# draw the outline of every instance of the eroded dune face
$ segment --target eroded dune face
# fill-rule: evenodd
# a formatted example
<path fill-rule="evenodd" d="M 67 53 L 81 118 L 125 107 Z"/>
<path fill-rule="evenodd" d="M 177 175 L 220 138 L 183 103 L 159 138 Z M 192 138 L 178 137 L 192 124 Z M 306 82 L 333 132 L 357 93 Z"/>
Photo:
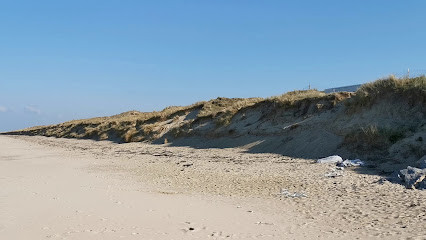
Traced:
<path fill-rule="evenodd" d="M 51 126 L 39 127 L 14 132 L 10 134 L 39 135 L 72 138 L 82 138 L 100 140 L 109 140 L 121 143 L 128 142 L 152 142 L 158 144 L 166 143 L 178 146 L 190 146 L 200 148 L 223 147 L 242 147 L 251 152 L 277 153 L 294 157 L 317 158 L 338 154 L 346 158 L 359 158 L 370 161 L 383 172 L 392 172 L 398 168 L 416 164 L 416 161 L 426 154 L 426 92 L 426 77 L 408 79 L 400 79 L 390 78 L 363 85 L 356 93 L 343 92 L 327 94 L 314 90 L 289 92 L 283 95 L 266 99 L 257 98 L 239 99 L 218 98 L 207 102 L 201 102 L 185 107 L 169 107 L 160 112 L 144 113 L 133 111 L 109 117 L 73 121 Z"/>

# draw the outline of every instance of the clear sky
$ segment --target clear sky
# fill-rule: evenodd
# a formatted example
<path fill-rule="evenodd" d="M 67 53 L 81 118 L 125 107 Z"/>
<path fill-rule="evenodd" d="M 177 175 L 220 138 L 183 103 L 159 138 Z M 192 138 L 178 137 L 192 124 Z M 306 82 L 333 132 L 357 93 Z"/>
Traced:
<path fill-rule="evenodd" d="M 297 89 L 306 89 L 308 85 L 320 89 L 363 83 L 394 73 L 403 73 L 407 68 L 426 69 L 426 0 L 341 1 L 228 0 L 166 1 L 129 1 L 88 0 L 56 1 L 13 0 L 0 2 L 0 132 L 35 125 L 56 123 L 74 119 L 110 115 L 130 110 L 148 111 L 159 110 L 169 105 L 186 105 L 194 102 L 219 97 L 266 97 Z"/>

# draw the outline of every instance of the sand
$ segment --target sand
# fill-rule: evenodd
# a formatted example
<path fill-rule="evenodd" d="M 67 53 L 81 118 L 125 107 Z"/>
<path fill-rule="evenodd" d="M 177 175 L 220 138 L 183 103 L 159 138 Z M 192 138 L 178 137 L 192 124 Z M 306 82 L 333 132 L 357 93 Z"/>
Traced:
<path fill-rule="evenodd" d="M 334 168 L 326 164 L 314 164 L 315 160 L 292 158 L 276 154 L 251 154 L 240 148 L 220 149 L 198 149 L 141 143 L 117 144 L 105 141 L 100 141 L 19 136 L 0 136 L 0 239 L 378 239 L 426 239 L 426 191 L 408 190 L 402 186 L 385 181 L 371 169 L 355 168 L 344 171 L 343 175 L 335 178 L 324 177 Z M 291 193 L 303 193 L 306 197 L 287 197 L 279 192 L 286 188 Z"/>

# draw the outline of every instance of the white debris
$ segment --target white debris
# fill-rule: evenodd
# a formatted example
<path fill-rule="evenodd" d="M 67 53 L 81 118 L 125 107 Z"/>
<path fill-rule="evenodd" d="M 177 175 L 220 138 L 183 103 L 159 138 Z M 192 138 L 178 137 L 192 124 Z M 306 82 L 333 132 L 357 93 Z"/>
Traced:
<path fill-rule="evenodd" d="M 364 162 L 359 159 L 354 159 L 356 160 L 346 160 L 339 164 L 340 167 L 346 167 L 359 166 L 363 166 L 364 164 Z"/>
<path fill-rule="evenodd" d="M 317 160 L 317 163 L 328 163 L 326 164 L 330 163 L 335 164 L 342 163 L 343 161 L 343 160 L 340 156 L 336 155 L 332 155 L 334 156 L 325 157 L 327 158 L 322 158 Z"/>
<path fill-rule="evenodd" d="M 284 196 L 287 197 L 298 198 L 307 197 L 307 195 L 303 193 L 299 193 L 297 192 L 291 193 L 286 189 L 281 189 L 281 191 L 278 195 Z"/>
<path fill-rule="evenodd" d="M 325 177 L 329 177 L 333 178 L 341 176 L 344 176 L 344 168 L 342 167 L 337 167 L 333 169 L 331 169 L 331 172 L 325 174 Z"/>

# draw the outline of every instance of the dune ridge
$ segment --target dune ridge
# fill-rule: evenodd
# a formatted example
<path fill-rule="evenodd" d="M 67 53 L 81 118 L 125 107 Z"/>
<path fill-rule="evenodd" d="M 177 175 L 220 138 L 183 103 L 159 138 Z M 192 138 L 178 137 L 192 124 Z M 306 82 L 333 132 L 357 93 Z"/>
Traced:
<path fill-rule="evenodd" d="M 364 84 L 355 93 L 349 92 L 326 93 L 315 90 L 295 91 L 268 98 L 219 98 L 194 104 L 189 106 L 172 106 L 158 112 L 145 112 L 131 111 L 112 116 L 72 121 L 50 126 L 41 126 L 5 133 L 15 135 L 38 135 L 56 137 L 108 140 L 120 143 L 135 142 L 148 142 L 156 144 L 166 143 L 177 146 L 191 146 L 197 148 L 212 148 L 243 147 L 249 152 L 279 153 L 287 156 L 307 158 L 319 158 L 334 154 L 338 154 L 345 158 L 359 158 L 368 160 L 383 172 L 391 172 L 409 165 L 417 165 L 416 161 L 426 154 L 426 116 L 426 76 L 400 79 L 391 76 L 371 83 Z"/>

